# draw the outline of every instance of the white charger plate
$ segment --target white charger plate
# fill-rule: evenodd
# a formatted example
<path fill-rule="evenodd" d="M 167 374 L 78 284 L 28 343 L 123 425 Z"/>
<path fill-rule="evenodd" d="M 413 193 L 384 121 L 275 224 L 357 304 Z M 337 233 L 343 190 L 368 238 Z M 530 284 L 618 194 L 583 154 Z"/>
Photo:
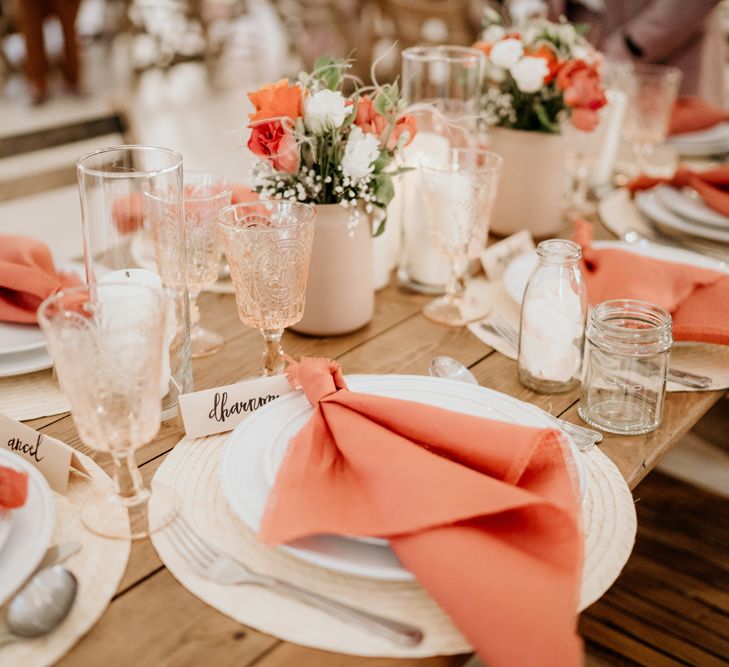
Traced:
<path fill-rule="evenodd" d="M 729 242 L 729 229 L 719 229 L 702 225 L 678 215 L 662 204 L 657 193 L 652 189 L 636 193 L 634 199 L 637 209 L 660 226 L 665 226 L 675 231 L 679 231 L 687 234 L 706 239 L 723 242 Z"/>
<path fill-rule="evenodd" d="M 0 356 L 40 349 L 45 348 L 45 339 L 40 327 L 36 324 L 24 324 L 4 322 L 0 322 Z"/>
<path fill-rule="evenodd" d="M 275 474 L 291 438 L 311 416 L 313 409 L 303 392 L 295 392 L 282 397 L 257 411 L 238 426 L 232 433 L 222 454 L 219 472 L 223 493 L 233 512 L 252 530 L 258 531 Z M 538 427 L 554 427 L 551 418 L 537 407 L 501 393 L 482 387 L 426 376 L 388 375 L 353 375 L 346 378 L 348 386 L 354 391 L 418 402 L 472 415 Z M 380 580 L 409 581 L 414 577 L 401 564 L 385 540 L 374 538 L 349 538 L 340 536 L 322 535 L 299 540 L 281 548 L 300 559 L 331 570 Z M 586 474 L 578 452 L 573 445 L 574 459 L 583 491 L 586 483 Z"/>
<path fill-rule="evenodd" d="M 53 363 L 52 359 L 44 347 L 40 349 L 34 350 L 7 355 L 0 355 L 0 378 L 16 376 L 47 369 L 52 367 Z"/>
<path fill-rule="evenodd" d="M 45 479 L 39 471 L 21 457 L 6 450 L 0 450 L 0 465 L 26 471 L 29 477 L 27 501 L 24 506 L 12 511 L 13 516 L 11 528 L 0 554 L 0 604 L 4 603 L 8 598 L 34 570 L 44 555 L 50 543 L 53 531 L 55 511 L 53 495 Z"/>
<path fill-rule="evenodd" d="M 679 151 L 682 155 L 692 157 L 700 157 L 729 151 L 729 123 L 723 122 L 705 130 L 682 134 L 667 138 L 667 142 Z"/>
<path fill-rule="evenodd" d="M 11 531 L 13 513 L 8 510 L 0 510 L 0 552 L 6 541 Z"/>
<path fill-rule="evenodd" d="M 713 258 L 704 256 L 687 250 L 647 242 L 639 245 L 618 241 L 594 241 L 592 246 L 599 249 L 613 248 L 661 260 L 685 264 L 707 269 L 714 270 L 729 274 L 729 264 Z M 504 288 L 514 302 L 521 304 L 528 279 L 538 259 L 535 251 L 530 251 L 512 260 L 504 271 L 503 278 Z"/>
<path fill-rule="evenodd" d="M 658 199 L 665 207 L 687 220 L 706 226 L 729 230 L 729 217 L 725 216 L 706 205 L 698 194 L 689 188 L 681 189 L 666 185 L 662 185 L 654 188 Z"/>

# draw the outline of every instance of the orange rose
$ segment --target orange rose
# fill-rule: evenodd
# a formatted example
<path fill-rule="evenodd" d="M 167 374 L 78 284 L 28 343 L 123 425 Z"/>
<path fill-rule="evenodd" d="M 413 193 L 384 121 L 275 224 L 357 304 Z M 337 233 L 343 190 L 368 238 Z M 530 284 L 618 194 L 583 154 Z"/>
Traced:
<path fill-rule="evenodd" d="M 473 44 L 473 48 L 477 49 L 481 51 L 488 57 L 494 44 L 482 41 L 478 41 Z"/>
<path fill-rule="evenodd" d="M 544 81 L 545 84 L 550 83 L 556 77 L 560 67 L 559 61 L 553 49 L 546 44 L 542 44 L 538 49 L 529 52 L 528 55 L 543 58 L 546 62 L 549 69 L 549 73 Z"/>
<path fill-rule="evenodd" d="M 256 109 L 255 113 L 249 115 L 250 123 L 278 118 L 289 118 L 294 119 L 302 116 L 302 99 L 301 90 L 298 85 L 290 85 L 285 78 L 273 84 L 267 84 L 257 91 L 247 94 Z"/>
<path fill-rule="evenodd" d="M 579 129 L 585 131 L 592 131 L 600 121 L 596 112 L 608 102 L 600 82 L 600 77 L 596 67 L 581 60 L 567 62 L 560 70 L 556 79 L 557 86 L 564 91 L 564 103 L 573 108 L 572 117 L 572 123 Z"/>
<path fill-rule="evenodd" d="M 363 132 L 373 134 L 383 140 L 389 125 L 387 118 L 375 110 L 373 101 L 370 97 L 365 95 L 358 100 L 357 112 L 354 122 Z M 416 133 L 416 119 L 412 116 L 401 116 L 396 120 L 387 142 L 387 150 L 393 150 L 396 146 L 398 141 L 403 132 L 408 131 L 408 138 L 405 145 L 409 144 L 413 139 Z"/>
<path fill-rule="evenodd" d="M 287 127 L 279 120 L 261 121 L 253 125 L 247 147 L 257 156 L 263 159 L 273 166 L 276 170 L 292 174 L 298 171 L 300 163 L 299 149 L 295 139 Z"/>

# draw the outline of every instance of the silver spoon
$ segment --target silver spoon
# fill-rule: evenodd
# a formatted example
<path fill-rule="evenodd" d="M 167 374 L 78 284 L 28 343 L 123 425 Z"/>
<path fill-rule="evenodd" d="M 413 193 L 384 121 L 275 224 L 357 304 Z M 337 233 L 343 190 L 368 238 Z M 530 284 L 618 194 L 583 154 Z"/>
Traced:
<path fill-rule="evenodd" d="M 0 646 L 18 640 L 40 637 L 51 632 L 66 618 L 76 598 L 78 586 L 76 577 L 62 565 L 56 565 L 40 571 L 13 597 L 8 606 L 5 619 L 5 628 L 0 631 Z"/>
<path fill-rule="evenodd" d="M 430 376 L 445 378 L 476 385 L 480 384 L 467 367 L 455 359 L 447 356 L 436 356 L 431 361 L 428 368 Z M 603 439 L 603 435 L 597 431 L 580 426 L 552 416 L 562 429 L 571 435 L 575 443 L 581 451 L 587 451 Z"/>

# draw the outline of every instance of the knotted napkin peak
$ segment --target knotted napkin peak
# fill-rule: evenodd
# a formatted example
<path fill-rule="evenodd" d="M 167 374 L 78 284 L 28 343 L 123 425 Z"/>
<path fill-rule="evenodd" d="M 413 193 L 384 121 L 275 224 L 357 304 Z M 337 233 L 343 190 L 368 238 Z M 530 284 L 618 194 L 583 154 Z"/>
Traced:
<path fill-rule="evenodd" d="M 286 355 L 287 366 L 285 372 L 292 389 L 303 389 L 310 403 L 314 406 L 325 397 L 347 387 L 342 374 L 341 367 L 337 362 L 327 358 L 304 357 L 298 362 L 290 356 Z"/>

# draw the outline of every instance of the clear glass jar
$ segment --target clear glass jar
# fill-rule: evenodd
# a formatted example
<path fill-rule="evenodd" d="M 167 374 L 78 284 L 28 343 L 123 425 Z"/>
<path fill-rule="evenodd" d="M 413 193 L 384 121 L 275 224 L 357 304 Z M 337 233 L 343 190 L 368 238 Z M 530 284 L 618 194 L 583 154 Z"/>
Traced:
<path fill-rule="evenodd" d="M 530 275 L 522 302 L 519 338 L 518 373 L 520 382 L 529 388 L 542 393 L 558 393 L 570 390 L 579 383 L 587 305 L 586 291 L 579 265 L 582 249 L 571 240 L 551 239 L 540 243 L 537 249 L 538 263 Z"/>
<path fill-rule="evenodd" d="M 592 311 L 586 334 L 584 373 L 581 398 L 578 410 L 580 417 L 589 424 L 604 431 L 620 434 L 638 434 L 651 432 L 657 428 L 661 419 L 672 344 L 671 316 L 669 312 L 657 305 L 637 300 L 610 300 L 597 305 Z"/>

